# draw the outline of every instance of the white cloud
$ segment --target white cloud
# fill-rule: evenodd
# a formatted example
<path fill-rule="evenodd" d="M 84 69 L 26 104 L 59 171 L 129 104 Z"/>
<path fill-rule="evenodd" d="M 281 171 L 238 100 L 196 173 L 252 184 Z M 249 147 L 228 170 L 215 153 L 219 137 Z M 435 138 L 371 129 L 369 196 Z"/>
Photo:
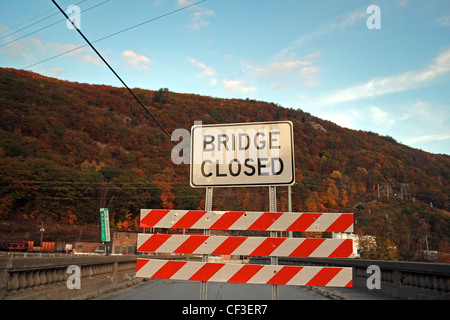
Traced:
<path fill-rule="evenodd" d="M 258 79 L 270 82 L 270 86 L 275 89 L 283 89 L 294 84 L 300 82 L 305 86 L 312 86 L 317 85 L 318 82 L 316 78 L 317 73 L 321 72 L 321 68 L 315 65 L 314 64 L 316 59 L 320 56 L 321 52 L 320 51 L 316 51 L 300 59 L 292 55 L 284 57 L 277 56 L 274 61 L 267 65 L 258 65 L 249 61 L 242 61 L 242 72 L 250 72 L 250 75 Z"/>
<path fill-rule="evenodd" d="M 209 85 L 214 86 L 218 83 L 218 79 L 214 77 L 216 73 L 214 69 L 199 61 L 193 58 L 187 57 L 187 60 L 193 65 L 202 71 L 196 76 L 200 78 L 209 77 Z"/>
<path fill-rule="evenodd" d="M 427 101 L 417 100 L 403 107 L 402 115 L 399 119 L 402 123 L 406 125 L 410 124 L 418 128 L 414 131 L 417 133 L 433 132 L 438 133 L 446 132 L 450 134 L 450 129 L 447 123 L 450 118 L 450 109 L 448 105 L 443 105 L 432 103 Z"/>
<path fill-rule="evenodd" d="M 280 72 L 289 71 L 293 69 L 295 69 L 301 66 L 310 65 L 311 63 L 310 61 L 300 60 L 295 60 L 291 59 L 285 61 L 279 62 L 275 62 L 270 65 L 269 66 L 266 71 L 271 72 L 275 71 L 276 72 Z"/>
<path fill-rule="evenodd" d="M 80 45 L 72 44 L 62 44 L 58 43 L 51 42 L 45 44 L 55 52 L 59 54 L 60 53 L 64 53 L 64 55 L 74 56 L 84 50 L 84 48 L 77 49 L 81 46 Z"/>
<path fill-rule="evenodd" d="M 361 115 L 358 111 L 354 110 L 350 110 L 349 112 L 343 113 L 331 113 L 327 112 L 323 113 L 318 113 L 317 116 L 322 119 L 331 121 L 340 126 L 345 127 L 351 129 L 357 129 L 358 125 L 357 125 L 360 120 Z"/>
<path fill-rule="evenodd" d="M 446 121 L 450 118 L 450 108 L 447 106 L 434 104 L 424 101 L 418 100 L 420 101 L 415 101 L 405 106 L 405 110 L 399 120 L 402 121 L 420 121 L 422 125 L 427 125 L 433 128 L 437 128 L 440 126 L 444 126 Z"/>
<path fill-rule="evenodd" d="M 395 122 L 392 115 L 384 111 L 380 108 L 375 106 L 370 106 L 371 115 L 374 122 L 377 126 L 392 126 Z"/>
<path fill-rule="evenodd" d="M 436 57 L 433 63 L 423 70 L 418 70 L 410 71 L 395 75 L 383 77 L 374 78 L 363 84 L 354 86 L 328 95 L 317 104 L 321 105 L 324 104 L 326 105 L 361 99 L 369 98 L 387 94 L 405 91 L 420 87 L 439 76 L 450 71 L 450 50 L 447 50 Z"/>
<path fill-rule="evenodd" d="M 86 62 L 90 64 L 101 65 L 103 62 L 96 56 L 89 54 L 80 57 L 80 53 L 82 53 L 87 49 L 87 45 L 83 45 L 70 43 L 66 44 L 53 42 L 43 42 L 36 38 L 25 38 L 12 42 L 7 46 L 5 48 L 6 55 L 13 59 L 16 62 L 21 64 L 21 67 L 38 62 L 49 57 L 60 55 L 64 55 L 64 57 L 76 57 L 78 61 Z M 44 69 L 43 72 L 52 76 L 60 76 L 65 70 L 58 68 L 52 68 L 51 65 L 48 69 Z M 11 31 L 6 25 L 0 25 L 0 32 L 3 30 L 10 32 Z"/>
<path fill-rule="evenodd" d="M 282 60 L 284 61 L 276 61 L 272 63 L 267 66 L 255 67 L 253 69 L 252 75 L 256 77 L 266 78 L 270 78 L 274 75 L 286 75 L 290 74 L 294 70 L 299 68 L 299 67 L 312 65 L 312 62 L 308 60 L 293 59 L 292 57 Z M 249 68 L 253 68 L 248 64 L 246 67 Z"/>
<path fill-rule="evenodd" d="M 91 64 L 98 65 L 102 65 L 103 63 L 100 58 L 96 57 L 98 56 L 93 56 L 88 54 L 88 55 L 83 56 L 82 60 Z"/>
<path fill-rule="evenodd" d="M 416 147 L 424 149 L 429 149 L 428 151 L 441 153 L 443 152 L 449 154 L 450 150 L 447 146 L 450 146 L 450 142 L 442 142 L 450 140 L 450 128 L 448 122 L 450 118 L 450 109 L 449 105 L 441 104 L 428 101 L 418 100 L 402 106 L 398 123 L 398 128 L 403 128 L 403 132 L 399 135 L 404 143 Z M 432 148 L 434 144 L 437 149 Z"/>
<path fill-rule="evenodd" d="M 408 139 L 405 143 L 409 144 L 420 143 L 430 142 L 439 141 L 450 140 L 450 133 L 437 133 L 439 134 L 424 135 L 424 136 Z"/>
<path fill-rule="evenodd" d="M 231 80 L 224 79 L 222 82 L 226 91 L 233 92 L 248 93 L 252 93 L 256 91 L 256 87 L 252 87 L 248 86 L 247 85 L 243 80 Z"/>
<path fill-rule="evenodd" d="M 348 28 L 353 26 L 363 20 L 367 18 L 366 8 L 361 8 L 341 15 L 331 20 L 324 23 L 313 30 L 307 32 L 290 43 L 287 47 L 280 51 L 279 55 L 284 56 L 294 51 L 299 47 L 312 40 L 321 36 L 337 31 L 343 32 Z"/>
<path fill-rule="evenodd" d="M 149 68 L 149 64 L 153 62 L 151 59 L 143 55 L 135 53 L 134 51 L 130 50 L 126 50 L 122 52 L 121 56 L 127 65 L 133 68 L 140 70 L 148 70 Z"/>
<path fill-rule="evenodd" d="M 411 146 L 434 152 L 442 153 L 442 145 L 449 145 L 450 137 L 450 130 L 448 124 L 450 117 L 450 110 L 449 106 L 437 104 L 426 101 L 419 100 L 417 101 L 412 101 L 403 105 L 362 105 L 358 104 L 358 109 L 344 106 L 338 110 L 327 108 L 316 109 L 315 115 L 323 119 L 329 120 L 341 126 L 356 130 L 369 130 L 384 135 L 393 136 L 396 140 Z M 309 101 L 310 97 L 298 96 L 301 101 Z M 433 144 L 441 146 L 433 150 Z"/>
<path fill-rule="evenodd" d="M 196 76 L 200 78 L 205 78 L 209 77 L 209 82 L 207 83 L 211 86 L 216 86 L 219 80 L 216 76 L 216 71 L 202 62 L 188 56 L 187 59 L 193 66 L 197 67 L 201 71 Z M 222 79 L 221 82 L 223 84 L 225 91 L 230 92 L 247 93 L 251 93 L 257 91 L 256 87 L 249 86 L 245 81 L 241 80 L 234 80 Z"/>
<path fill-rule="evenodd" d="M 12 65 L 17 64 L 19 68 L 26 67 L 49 57 L 64 53 L 64 56 L 73 56 L 80 53 L 84 48 L 76 49 L 83 45 L 71 44 L 63 44 L 51 42 L 44 42 L 36 38 L 30 37 L 31 38 L 26 37 L 16 41 L 13 36 L 6 36 L 3 41 L 11 42 L 0 49 L 0 63 L 7 65 Z M 6 34 L 8 35 L 14 32 L 14 31 L 4 24 L 0 24 L 0 34 Z"/>
<path fill-rule="evenodd" d="M 440 26 L 450 26 L 450 15 L 446 15 L 448 16 L 443 16 L 438 19 L 437 20 Z"/>
<path fill-rule="evenodd" d="M 210 24 L 210 22 L 205 19 L 208 16 L 212 16 L 216 13 L 212 10 L 203 8 L 199 8 L 199 11 L 196 12 L 192 14 L 192 18 L 191 23 L 189 26 L 192 30 L 197 30 Z"/>
<path fill-rule="evenodd" d="M 215 15 L 215 13 L 212 9 L 202 8 L 198 6 L 191 7 L 194 11 L 191 15 L 190 23 L 188 27 L 194 30 L 198 30 L 210 24 L 210 22 L 206 20 L 208 19 L 207 18 Z M 180 6 L 184 6 L 192 4 L 189 1 L 185 0 L 178 0 L 178 5 Z"/>
<path fill-rule="evenodd" d="M 321 68 L 314 66 L 308 66 L 310 67 L 305 67 L 301 69 L 298 73 L 304 80 L 303 79 L 303 84 L 306 86 L 310 87 L 315 86 L 319 83 L 318 82 L 315 76 L 317 72 L 318 73 L 321 72 Z"/>
<path fill-rule="evenodd" d="M 411 0 L 397 0 L 394 2 L 398 5 L 396 6 L 404 7 L 408 5 L 410 1 Z"/>
<path fill-rule="evenodd" d="M 202 77 L 210 77 L 215 75 L 215 70 L 212 68 L 207 66 L 202 62 L 196 60 L 196 59 L 188 57 L 188 61 L 193 65 L 199 68 L 202 72 L 197 76 Z"/>

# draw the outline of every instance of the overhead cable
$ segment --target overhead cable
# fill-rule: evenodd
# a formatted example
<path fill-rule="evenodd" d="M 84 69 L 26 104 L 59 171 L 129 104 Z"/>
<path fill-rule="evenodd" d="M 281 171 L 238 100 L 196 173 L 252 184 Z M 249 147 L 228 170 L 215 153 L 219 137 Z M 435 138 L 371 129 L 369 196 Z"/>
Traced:
<path fill-rule="evenodd" d="M 52 17 L 60 13 L 58 12 L 56 12 L 31 24 L 29 24 L 23 27 L 5 35 L 0 37 L 0 40 L 12 35 L 29 28 Z M 40 15 L 34 18 L 32 18 L 17 26 L 15 28 L 19 27 L 30 22 L 41 15 L 43 14 L 40 14 Z M 88 0 L 83 0 L 79 2 L 74 5 L 78 5 Z M 44 13 L 51 11 L 49 10 Z M 67 1 L 68 2 L 71 0 Z"/>
<path fill-rule="evenodd" d="M 208 0 L 202 0 L 197 2 L 193 3 L 172 11 L 150 19 L 129 27 L 118 31 L 98 39 L 91 42 L 93 44 L 109 38 L 130 30 L 143 25 L 160 19 L 189 8 L 197 5 Z M 32 64 L 22 68 L 23 69 L 28 69 L 35 66 L 53 59 L 73 52 L 87 46 L 87 44 L 84 44 L 64 52 L 45 59 Z"/>
<path fill-rule="evenodd" d="M 15 39 L 8 42 L 0 45 L 0 48 L 10 44 L 27 37 L 36 33 L 40 31 L 44 30 L 61 22 L 66 20 L 67 19 L 62 19 L 51 24 L 34 31 Z M 107 0 L 103 2 L 86 9 L 83 11 L 85 12 L 111 1 L 112 0 Z M 74 16 L 78 15 L 80 14 L 77 14 Z"/>
<path fill-rule="evenodd" d="M 170 139 L 171 141 L 176 142 L 171 139 L 171 135 L 167 131 L 162 125 L 145 106 L 141 101 L 128 86 L 120 76 L 116 72 L 91 43 L 77 26 L 67 15 L 56 2 L 57 1 L 53 0 L 52 1 L 66 18 L 73 26 L 81 36 L 89 45 L 92 49 L 98 56 L 102 60 L 125 87 L 128 91 L 135 99 L 147 113 L 157 124 Z"/>

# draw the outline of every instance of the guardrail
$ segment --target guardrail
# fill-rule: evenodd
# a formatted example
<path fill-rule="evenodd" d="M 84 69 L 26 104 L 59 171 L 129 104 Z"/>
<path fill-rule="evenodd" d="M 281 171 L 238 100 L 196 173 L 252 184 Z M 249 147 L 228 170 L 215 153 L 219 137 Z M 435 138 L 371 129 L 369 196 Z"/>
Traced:
<path fill-rule="evenodd" d="M 144 280 L 135 278 L 136 262 L 136 256 L 80 256 L 76 255 L 62 256 L 22 256 L 0 255 L 0 299 L 15 300 L 35 299 L 39 300 L 78 299 L 90 299 L 114 290 L 142 282 Z M 68 278 L 76 274 L 69 270 L 69 266 L 78 266 L 80 288 L 71 288 L 68 284 Z M 152 258 L 170 259 L 175 257 L 156 256 Z"/>
<path fill-rule="evenodd" d="M 331 259 L 327 258 L 279 258 L 279 264 L 286 265 L 311 265 L 328 266 L 353 267 L 353 286 L 359 288 L 375 291 L 380 291 L 384 294 L 397 298 L 404 299 L 450 299 L 450 264 L 411 262 L 388 261 L 374 260 L 344 259 L 335 258 Z M 370 266 L 377 266 L 380 271 L 379 277 L 380 285 L 380 289 L 369 289 L 367 283 L 370 277 L 376 276 L 369 269 Z M 249 263 L 269 263 L 268 259 L 260 258 L 251 258 Z"/>

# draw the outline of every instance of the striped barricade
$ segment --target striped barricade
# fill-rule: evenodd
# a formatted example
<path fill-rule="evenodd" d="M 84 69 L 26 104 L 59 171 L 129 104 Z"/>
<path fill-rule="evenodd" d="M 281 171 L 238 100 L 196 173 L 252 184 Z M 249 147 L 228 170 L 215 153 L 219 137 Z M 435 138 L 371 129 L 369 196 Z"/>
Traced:
<path fill-rule="evenodd" d="M 353 244 L 351 239 L 286 238 L 270 237 L 180 235 L 169 234 L 138 234 L 138 252 L 216 255 L 229 255 L 283 257 L 319 257 L 348 258 L 353 257 Z M 251 283 L 280 285 L 297 285 L 320 286 L 352 287 L 352 268 L 314 267 L 218 263 L 202 262 L 170 261 L 156 259 L 137 259 L 136 277 L 205 281 Z M 182 210 L 156 210 L 142 209 L 140 227 L 224 230 L 300 231 L 335 232 L 353 232 L 353 213 L 296 213 Z"/>
<path fill-rule="evenodd" d="M 151 259 L 138 259 L 136 277 L 183 280 L 257 284 L 280 285 L 332 286 L 335 287 L 352 287 L 352 268 L 338 267 L 287 266 L 221 263 L 197 262 L 174 261 Z"/>
<path fill-rule="evenodd" d="M 185 210 L 161 210 L 141 209 L 140 222 L 140 227 L 169 228 L 189 229 L 252 230 L 277 231 L 305 231 L 328 232 L 353 232 L 353 213 L 293 213 L 271 212 L 217 211 Z"/>
<path fill-rule="evenodd" d="M 347 258 L 351 257 L 353 253 L 353 244 L 351 239 L 333 239 L 311 238 L 291 238 L 249 237 L 217 236 L 185 235 L 156 234 L 138 234 L 137 248 L 138 252 L 171 253 L 188 254 L 229 255 L 258 256 L 301 257 L 316 257 Z"/>

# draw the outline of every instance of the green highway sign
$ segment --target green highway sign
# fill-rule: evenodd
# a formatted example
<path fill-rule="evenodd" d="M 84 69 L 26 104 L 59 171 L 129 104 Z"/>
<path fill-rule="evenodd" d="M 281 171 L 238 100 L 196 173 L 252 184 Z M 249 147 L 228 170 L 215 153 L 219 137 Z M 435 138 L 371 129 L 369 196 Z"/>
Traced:
<path fill-rule="evenodd" d="M 100 208 L 100 216 L 101 228 L 101 232 L 102 242 L 109 242 L 110 240 L 110 234 L 109 217 L 109 213 L 108 208 Z"/>

